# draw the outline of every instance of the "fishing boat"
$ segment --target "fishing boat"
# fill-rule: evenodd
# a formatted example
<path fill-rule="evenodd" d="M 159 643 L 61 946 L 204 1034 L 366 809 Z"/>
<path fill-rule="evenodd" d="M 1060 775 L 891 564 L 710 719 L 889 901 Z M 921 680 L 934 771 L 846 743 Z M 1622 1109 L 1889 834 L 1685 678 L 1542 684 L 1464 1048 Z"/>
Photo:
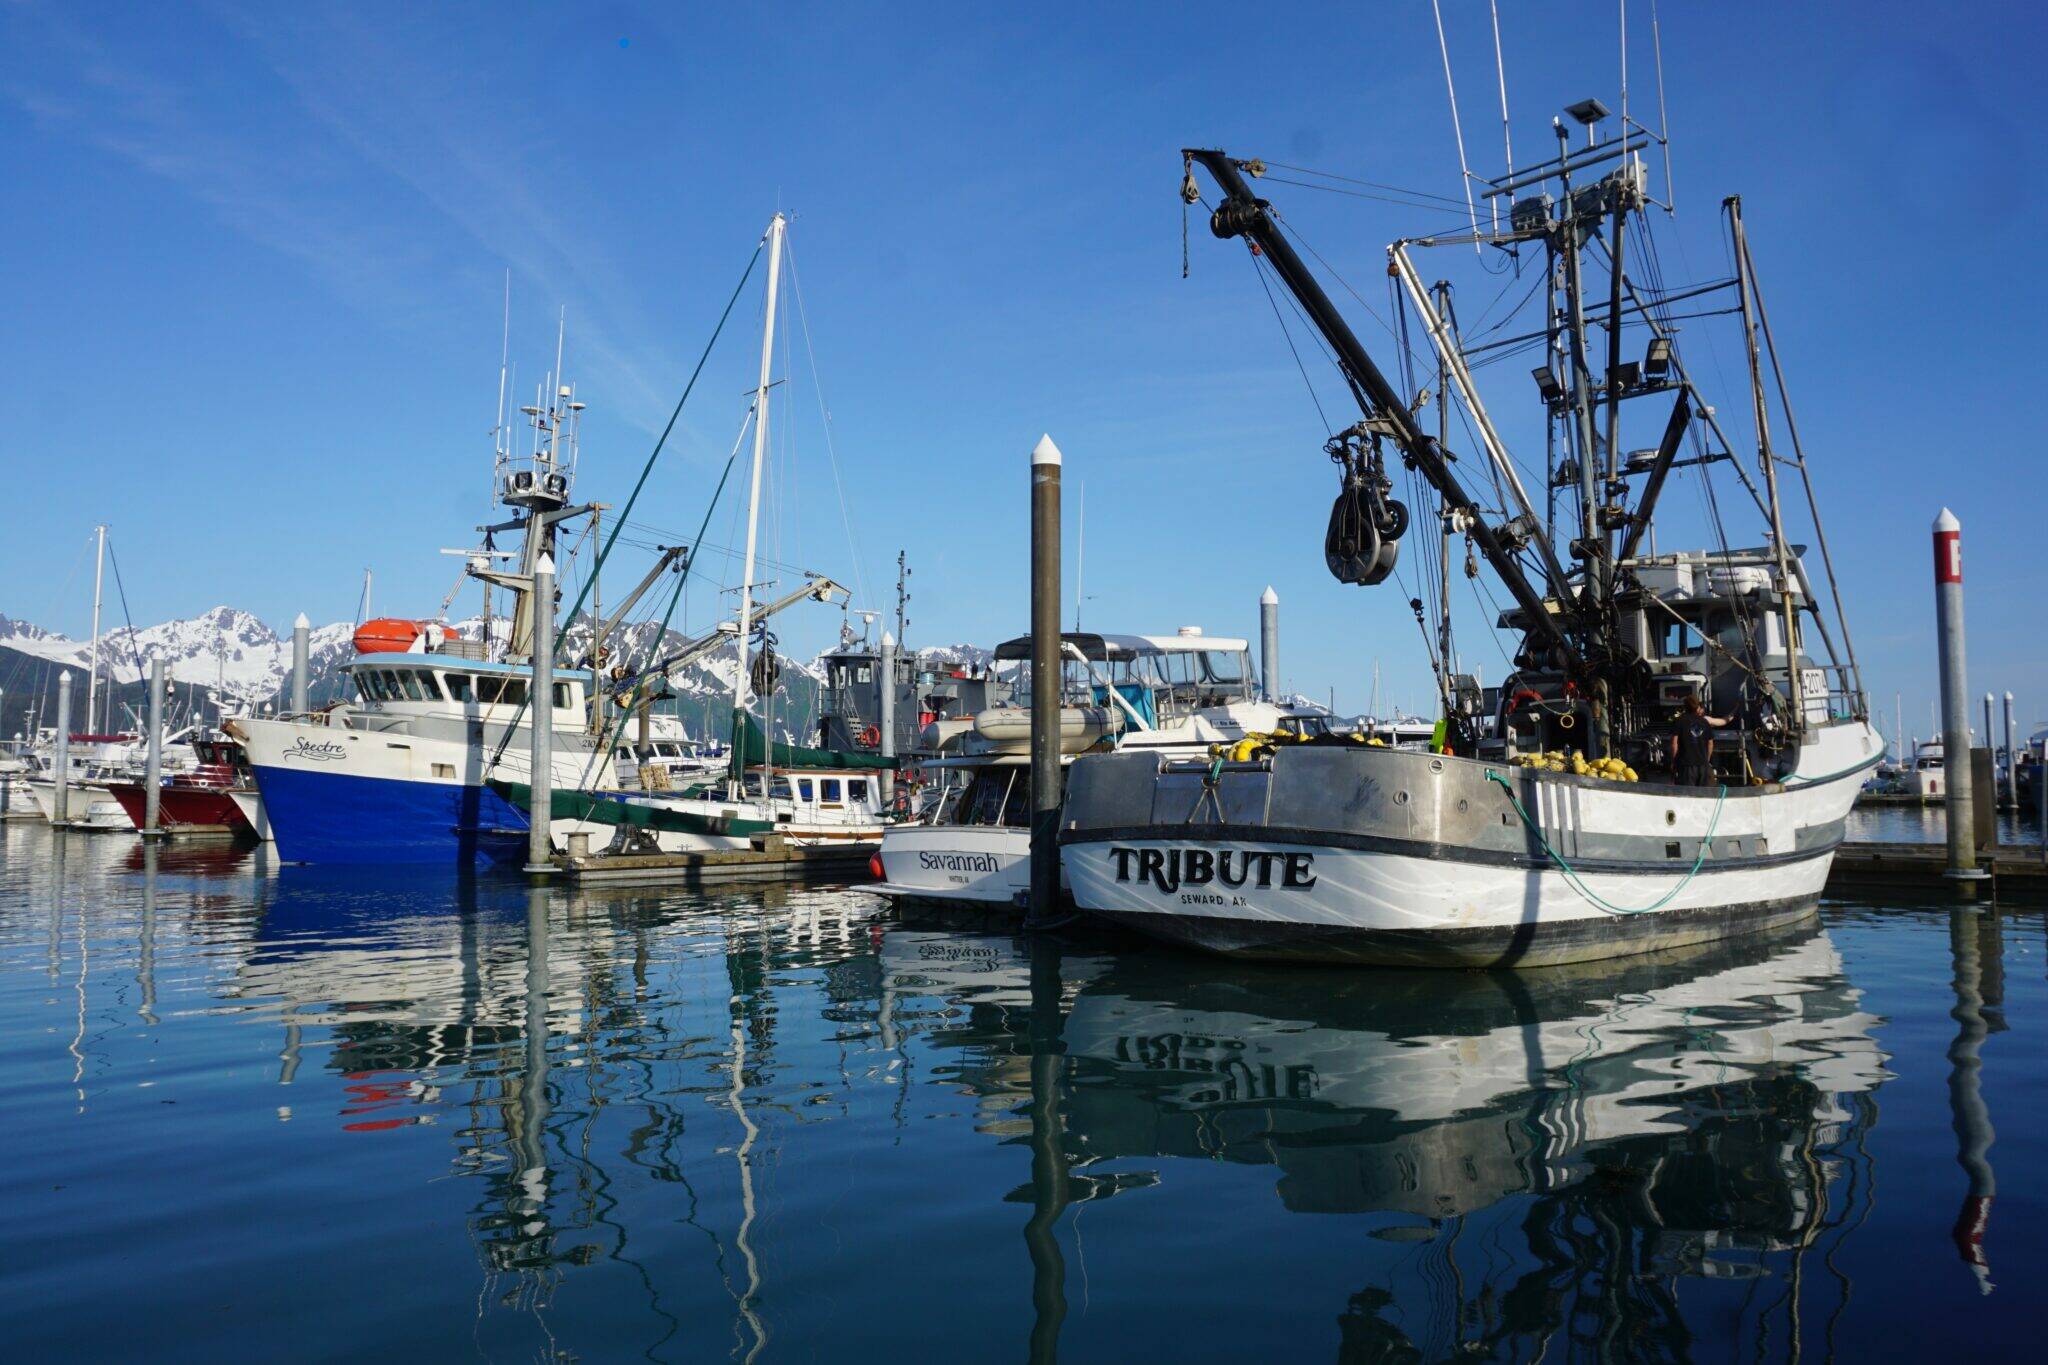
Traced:
<path fill-rule="evenodd" d="M 771 615 L 804 601 L 829 601 L 846 590 L 829 578 L 807 574 L 805 585 L 770 602 L 757 601 L 756 561 L 765 457 L 768 447 L 772 363 L 786 219 L 777 212 L 764 235 L 767 264 L 759 379 L 747 417 L 753 440 L 747 525 L 737 618 L 692 642 L 649 673 L 657 674 L 730 645 L 734 649 L 732 735 L 724 773 L 669 791 L 655 790 L 643 765 L 633 791 L 615 782 L 559 785 L 550 798 L 555 826 L 594 834 L 594 845 L 612 853 L 691 853 L 735 850 L 774 834 L 797 846 L 861 849 L 878 843 L 893 801 L 882 785 L 897 767 L 894 756 L 825 750 L 770 741 L 752 713 L 755 702 L 773 697 L 781 667 L 764 623 Z M 510 775 L 493 779 L 493 791 L 523 810 L 530 809 L 533 795 L 527 785 Z M 638 679 L 632 693 L 645 692 Z"/>
<path fill-rule="evenodd" d="M 1236 746 L 1250 735 L 1290 734 L 1301 741 L 1327 734 L 1327 714 L 1271 701 L 1255 685 L 1247 640 L 1210 636 L 1191 626 L 1171 635 L 1126 635 L 1074 632 L 1062 636 L 1061 765 L 1097 749 L 1110 749 L 1153 756 L 1206 756 L 1212 747 Z M 954 743 L 922 767 L 943 782 L 938 800 L 917 819 L 888 828 L 874 864 L 879 892 L 894 899 L 1013 907 L 1027 891 L 1030 846 L 1030 691 L 1023 665 L 1031 658 L 1031 639 L 1026 636 L 1004 642 L 993 651 L 996 668 L 1011 667 L 1012 695 L 969 718 Z"/>
<path fill-rule="evenodd" d="M 1511 639 L 1513 661 L 1485 739 L 1463 735 L 1437 752 L 1314 743 L 1193 762 L 1138 751 L 1085 756 L 1074 763 L 1060 827 L 1065 874 L 1078 907 L 1175 942 L 1242 956 L 1433 966 L 1541 966 L 1660 949 L 1769 929 L 1812 916 L 1859 786 L 1882 757 L 1811 495 L 1807 501 L 1835 620 L 1831 629 L 1804 550 L 1789 535 L 1780 471 L 1807 475 L 1737 198 L 1725 203 L 1735 276 L 1683 292 L 1741 320 L 1757 478 L 1694 381 L 1676 337 L 1672 290 L 1632 275 L 1622 242 L 1654 244 L 1645 131 L 1633 123 L 1602 139 L 1605 104 L 1589 99 L 1567 109 L 1554 157 L 1509 171 L 1486 190 L 1504 203 L 1496 224 L 1393 243 L 1387 257 L 1401 318 L 1416 320 L 1436 363 L 1437 431 L 1423 427 L 1414 385 L 1387 378 L 1251 185 L 1265 165 L 1209 149 L 1184 152 L 1184 202 L 1205 200 L 1197 168 L 1216 186 L 1211 232 L 1250 244 L 1254 266 L 1287 289 L 1335 359 L 1361 416 L 1326 442 L 1340 485 L 1324 538 L 1325 563 L 1339 580 L 1367 587 L 1392 578 L 1411 513 L 1394 495 L 1401 474 L 1432 534 L 1420 536 L 1424 580 L 1440 582 L 1458 540 L 1512 599 L 1492 625 Z M 1425 291 L 1411 253 L 1435 248 L 1531 271 L 1533 315 L 1526 330 L 1477 346 L 1460 334 L 1447 285 Z M 1709 500 L 1706 548 L 1658 552 L 1651 533 L 1669 477 L 1735 475 L 1765 532 L 1762 546 L 1741 549 Z M 1545 500 L 1536 501 L 1474 378 L 1474 365 L 1513 344 L 1536 358 L 1534 441 L 1544 453 Z M 1448 611 L 1430 653 L 1449 718 L 1455 694 Z M 1454 404 L 1477 449 L 1453 453 L 1447 412 Z M 1657 444 L 1624 455 L 1647 406 Z M 1682 770 L 1668 757 L 1682 728 L 1690 754 Z M 1787 450 L 1772 437 L 1774 407 L 1792 438 Z M 1640 360 L 1622 358 L 1627 333 L 1643 346 Z"/>
<path fill-rule="evenodd" d="M 1937 803 L 1945 798 L 1945 747 L 1941 740 L 1928 740 L 1917 743 L 1911 766 L 1902 776 L 1905 793 L 1923 803 Z"/>
<path fill-rule="evenodd" d="M 527 820 L 488 785 L 492 777 L 528 782 L 535 698 L 528 697 L 537 611 L 555 612 L 555 604 L 534 602 L 534 574 L 552 563 L 560 526 L 595 509 L 571 504 L 583 403 L 562 376 L 559 341 L 555 368 L 522 412 L 533 430 L 530 449 L 520 453 L 508 439 L 502 373 L 493 484 L 511 519 L 485 528 L 484 548 L 466 553 L 465 576 L 511 594 L 510 626 L 499 646 L 486 600 L 484 639 L 465 639 L 436 620 L 374 619 L 355 630 L 355 658 L 341 670 L 353 689 L 353 700 L 303 714 L 236 719 L 228 728 L 246 749 L 280 859 L 308 863 L 464 863 L 524 856 Z M 610 745 L 593 730 L 592 673 L 557 671 L 552 686 L 552 781 L 560 789 L 614 786 Z M 518 552 L 499 552 L 490 538 L 509 531 L 520 536 Z"/>
<path fill-rule="evenodd" d="M 256 789 L 241 745 L 228 738 L 194 738 L 191 743 L 198 760 L 190 770 L 169 775 L 159 784 L 157 828 L 171 834 L 206 834 L 257 839 L 256 826 L 234 798 L 240 794 L 256 800 Z M 136 830 L 148 829 L 148 791 L 144 781 L 109 782 L 107 789 Z"/>
<path fill-rule="evenodd" d="M 137 769 L 137 736 L 123 732 L 106 733 L 74 733 L 68 736 L 62 759 L 67 774 L 64 817 L 61 822 L 68 828 L 101 832 L 132 830 L 136 827 L 109 789 L 111 784 L 128 781 Z M 60 759 L 55 735 L 45 732 L 35 749 L 36 769 L 24 784 L 42 820 L 59 823 L 57 768 Z"/>

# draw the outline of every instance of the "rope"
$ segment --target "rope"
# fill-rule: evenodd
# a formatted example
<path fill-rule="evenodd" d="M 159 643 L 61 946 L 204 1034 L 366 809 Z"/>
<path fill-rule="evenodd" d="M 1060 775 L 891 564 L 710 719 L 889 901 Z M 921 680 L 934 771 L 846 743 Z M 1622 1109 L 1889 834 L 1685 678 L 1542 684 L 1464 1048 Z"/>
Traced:
<path fill-rule="evenodd" d="M 1485 777 L 1502 788 L 1515 810 L 1547 856 L 1557 864 L 1570 886 L 1589 903 L 1606 912 L 1619 915 L 1647 913 L 1661 909 L 1685 889 L 1701 869 L 1725 805 L 1728 789 L 1725 784 L 1720 786 L 1715 810 L 1694 862 L 1683 878 L 1664 895 L 1650 905 L 1634 908 L 1617 906 L 1603 899 L 1584 883 L 1578 871 L 1550 845 L 1541 828 L 1522 805 L 1508 781 L 1497 771 L 1488 768 Z"/>
<path fill-rule="evenodd" d="M 651 451 L 587 580 L 563 619 L 566 623 L 573 621 L 626 522 L 691 393 L 720 334 L 749 278 L 762 250 L 762 244 L 757 244 L 756 250 L 726 306 L 659 438 Z M 557 640 L 558 652 L 562 642 Z"/>

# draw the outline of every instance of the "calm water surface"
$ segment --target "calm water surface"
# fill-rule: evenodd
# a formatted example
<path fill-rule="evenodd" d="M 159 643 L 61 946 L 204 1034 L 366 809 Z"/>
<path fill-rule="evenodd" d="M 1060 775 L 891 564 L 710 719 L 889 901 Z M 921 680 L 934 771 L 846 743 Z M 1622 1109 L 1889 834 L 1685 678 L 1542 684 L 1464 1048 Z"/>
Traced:
<path fill-rule="evenodd" d="M 2048 1086 L 2048 961 L 2041 915 L 1831 901 L 1815 927 L 1668 959 L 1510 976 L 1252 968 L 1090 935 L 1025 941 L 995 922 L 898 920 L 860 889 L 762 889 L 717 893 L 531 891 L 518 881 L 274 868 L 259 855 L 13 826 L 0 831 L 0 1201 L 7 1224 L 0 1315 L 11 1358 L 964 1359 L 1766 1359 L 2002 1355 L 2037 1346 Z"/>

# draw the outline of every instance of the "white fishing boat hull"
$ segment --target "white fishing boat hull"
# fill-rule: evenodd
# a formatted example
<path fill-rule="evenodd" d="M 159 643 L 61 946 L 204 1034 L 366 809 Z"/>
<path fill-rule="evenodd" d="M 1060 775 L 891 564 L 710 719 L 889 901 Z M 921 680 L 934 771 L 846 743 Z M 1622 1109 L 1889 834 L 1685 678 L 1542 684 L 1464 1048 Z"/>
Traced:
<path fill-rule="evenodd" d="M 67 794 L 67 828 L 112 832 L 135 829 L 134 822 L 103 784 L 73 783 Z M 56 783 L 48 780 L 34 780 L 27 784 L 36 808 L 44 820 L 54 822 L 56 818 Z"/>
<path fill-rule="evenodd" d="M 1215 773 L 1126 754 L 1076 761 L 1062 825 L 1063 865 L 1077 907 L 1159 937 L 1233 955 L 1420 966 L 1538 966 L 1678 947 L 1773 928 L 1812 914 L 1861 783 L 1883 750 L 1869 726 L 1851 721 L 1817 731 L 1785 783 L 1726 790 L 1612 782 L 1429 754 L 1377 749 L 1306 748 Z"/>
<path fill-rule="evenodd" d="M 884 880 L 870 888 L 893 899 L 1015 908 L 1028 895 L 1030 872 L 1030 830 L 1016 826 L 950 825 L 894 825 L 883 834 L 878 855 Z"/>

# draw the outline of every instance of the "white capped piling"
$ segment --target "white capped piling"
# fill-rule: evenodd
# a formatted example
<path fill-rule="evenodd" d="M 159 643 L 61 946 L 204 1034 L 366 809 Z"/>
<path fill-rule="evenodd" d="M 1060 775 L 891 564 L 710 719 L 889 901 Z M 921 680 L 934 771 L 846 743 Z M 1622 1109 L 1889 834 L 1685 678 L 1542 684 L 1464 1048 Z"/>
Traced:
<path fill-rule="evenodd" d="M 1933 537 L 1943 738 L 1948 864 L 1944 875 L 1956 880 L 1980 880 L 1989 875 L 1977 866 L 1973 811 L 1973 781 L 1969 756 L 1971 735 L 1968 712 L 1960 536 L 1960 522 L 1944 507 L 1933 524 Z"/>
<path fill-rule="evenodd" d="M 896 756 L 896 698 L 897 644 L 894 636 L 885 630 L 881 640 L 881 679 L 879 729 L 880 755 L 892 759 Z M 895 772 L 893 766 L 882 772 L 880 782 L 884 809 L 893 809 Z"/>
<path fill-rule="evenodd" d="M 532 583 L 532 662 L 529 707 L 531 715 L 531 750 L 529 782 L 529 835 L 526 874 L 541 875 L 551 874 L 552 752 L 555 561 L 544 551 L 536 562 Z"/>
<path fill-rule="evenodd" d="M 150 659 L 147 726 L 148 730 L 145 777 L 145 823 L 141 832 L 148 837 L 163 834 L 160 821 L 162 768 L 163 718 L 165 691 L 164 658 L 159 652 Z"/>
<path fill-rule="evenodd" d="M 2018 812 L 2019 804 L 2017 777 L 2019 758 L 2015 740 L 2014 695 L 2009 691 L 2003 694 L 2003 727 L 2004 745 L 2007 757 L 2006 776 L 2006 803 L 2014 812 Z"/>
<path fill-rule="evenodd" d="M 55 790 L 51 821 L 52 825 L 62 825 L 69 820 L 69 750 L 72 678 L 68 669 L 59 674 L 55 745 L 53 759 Z"/>
<path fill-rule="evenodd" d="M 1279 600 L 1273 588 L 1269 584 L 1260 598 L 1261 662 L 1261 681 L 1263 697 L 1268 702 L 1277 703 L 1280 697 L 1279 660 Z"/>
<path fill-rule="evenodd" d="M 309 652 L 310 622 L 304 613 L 300 613 L 295 620 L 292 633 L 291 708 L 294 715 L 304 715 L 310 710 L 309 697 Z"/>
<path fill-rule="evenodd" d="M 1060 500 L 1062 455 L 1048 434 L 1043 436 L 1031 453 L 1031 591 L 1032 675 L 1031 768 L 1032 790 L 1030 919 L 1043 920 L 1055 913 L 1059 895 L 1058 817 L 1061 806 L 1061 641 L 1059 623 L 1061 563 L 1061 521 Z"/>

